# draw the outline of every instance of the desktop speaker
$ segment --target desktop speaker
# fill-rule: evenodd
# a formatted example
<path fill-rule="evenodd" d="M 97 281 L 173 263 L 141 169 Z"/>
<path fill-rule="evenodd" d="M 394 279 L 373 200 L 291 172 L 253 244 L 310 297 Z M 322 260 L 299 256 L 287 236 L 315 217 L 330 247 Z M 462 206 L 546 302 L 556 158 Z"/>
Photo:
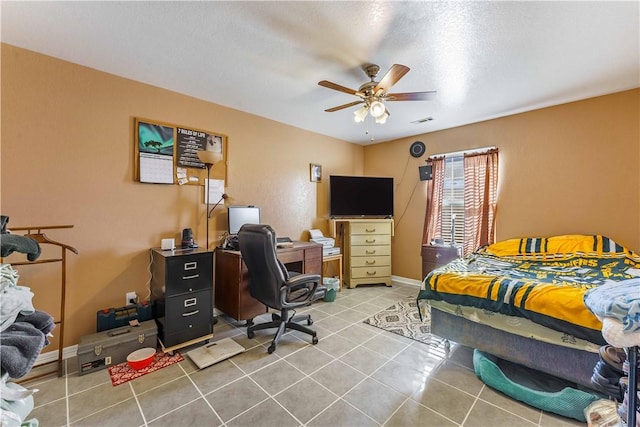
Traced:
<path fill-rule="evenodd" d="M 195 247 L 195 246 L 192 229 L 190 228 L 184 228 L 182 232 L 182 248 L 191 248 Z"/>

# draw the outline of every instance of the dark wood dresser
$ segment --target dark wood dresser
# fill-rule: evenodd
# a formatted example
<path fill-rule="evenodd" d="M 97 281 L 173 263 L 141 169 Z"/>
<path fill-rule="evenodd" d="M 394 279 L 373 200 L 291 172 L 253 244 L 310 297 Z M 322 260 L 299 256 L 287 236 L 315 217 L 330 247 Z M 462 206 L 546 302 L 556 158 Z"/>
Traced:
<path fill-rule="evenodd" d="M 446 264 L 459 257 L 459 251 L 458 247 L 447 245 L 423 245 L 421 254 L 422 258 L 422 279 L 424 279 L 428 273 L 437 268 Z"/>

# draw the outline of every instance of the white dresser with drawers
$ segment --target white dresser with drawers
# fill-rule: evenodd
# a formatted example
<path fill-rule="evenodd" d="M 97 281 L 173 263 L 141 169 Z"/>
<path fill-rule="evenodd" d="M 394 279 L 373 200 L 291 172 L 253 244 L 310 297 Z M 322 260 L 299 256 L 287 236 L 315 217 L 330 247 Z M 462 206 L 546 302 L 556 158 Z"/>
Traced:
<path fill-rule="evenodd" d="M 344 284 L 351 289 L 362 284 L 384 284 L 391 287 L 391 238 L 393 234 L 393 219 L 338 219 L 332 220 L 334 234 L 341 243 L 344 256 Z"/>

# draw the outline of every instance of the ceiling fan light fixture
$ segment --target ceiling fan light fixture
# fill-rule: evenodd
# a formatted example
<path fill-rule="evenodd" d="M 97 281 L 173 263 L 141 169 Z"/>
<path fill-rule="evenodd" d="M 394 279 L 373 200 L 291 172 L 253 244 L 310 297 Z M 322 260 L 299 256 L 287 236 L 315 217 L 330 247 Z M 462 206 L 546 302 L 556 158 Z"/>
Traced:
<path fill-rule="evenodd" d="M 354 120 L 357 124 L 363 122 L 367 115 L 368 111 L 367 107 L 365 106 L 364 106 L 354 111 Z"/>
<path fill-rule="evenodd" d="M 432 91 L 397 93 L 389 93 L 390 88 L 394 85 L 409 71 L 409 67 L 399 64 L 393 64 L 379 82 L 375 80 L 380 67 L 374 64 L 364 64 L 362 68 L 370 79 L 370 81 L 364 83 L 356 90 L 325 80 L 318 82 L 318 85 L 334 90 L 357 96 L 359 100 L 344 104 L 324 110 L 327 112 L 333 112 L 358 105 L 365 104 L 354 112 L 354 122 L 359 123 L 364 122 L 370 113 L 377 124 L 385 124 L 390 114 L 383 101 L 425 101 L 433 99 L 436 92 Z"/>
<path fill-rule="evenodd" d="M 384 124 L 389 116 L 388 110 L 385 109 L 384 113 L 379 117 L 375 118 L 376 123 L 380 124 Z"/>
<path fill-rule="evenodd" d="M 382 102 L 378 101 L 373 101 L 369 107 L 369 111 L 373 117 L 377 119 L 381 117 L 385 114 L 386 110 L 386 108 Z"/>

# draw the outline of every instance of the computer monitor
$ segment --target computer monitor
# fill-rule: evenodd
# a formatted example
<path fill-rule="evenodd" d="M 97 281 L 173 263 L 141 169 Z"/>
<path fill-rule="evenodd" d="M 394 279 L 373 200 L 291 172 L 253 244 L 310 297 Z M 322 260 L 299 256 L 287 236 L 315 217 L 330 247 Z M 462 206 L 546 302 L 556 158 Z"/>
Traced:
<path fill-rule="evenodd" d="M 245 224 L 260 224 L 260 208 L 253 206 L 228 206 L 228 230 L 230 235 L 234 235 L 238 233 L 241 227 Z"/>

